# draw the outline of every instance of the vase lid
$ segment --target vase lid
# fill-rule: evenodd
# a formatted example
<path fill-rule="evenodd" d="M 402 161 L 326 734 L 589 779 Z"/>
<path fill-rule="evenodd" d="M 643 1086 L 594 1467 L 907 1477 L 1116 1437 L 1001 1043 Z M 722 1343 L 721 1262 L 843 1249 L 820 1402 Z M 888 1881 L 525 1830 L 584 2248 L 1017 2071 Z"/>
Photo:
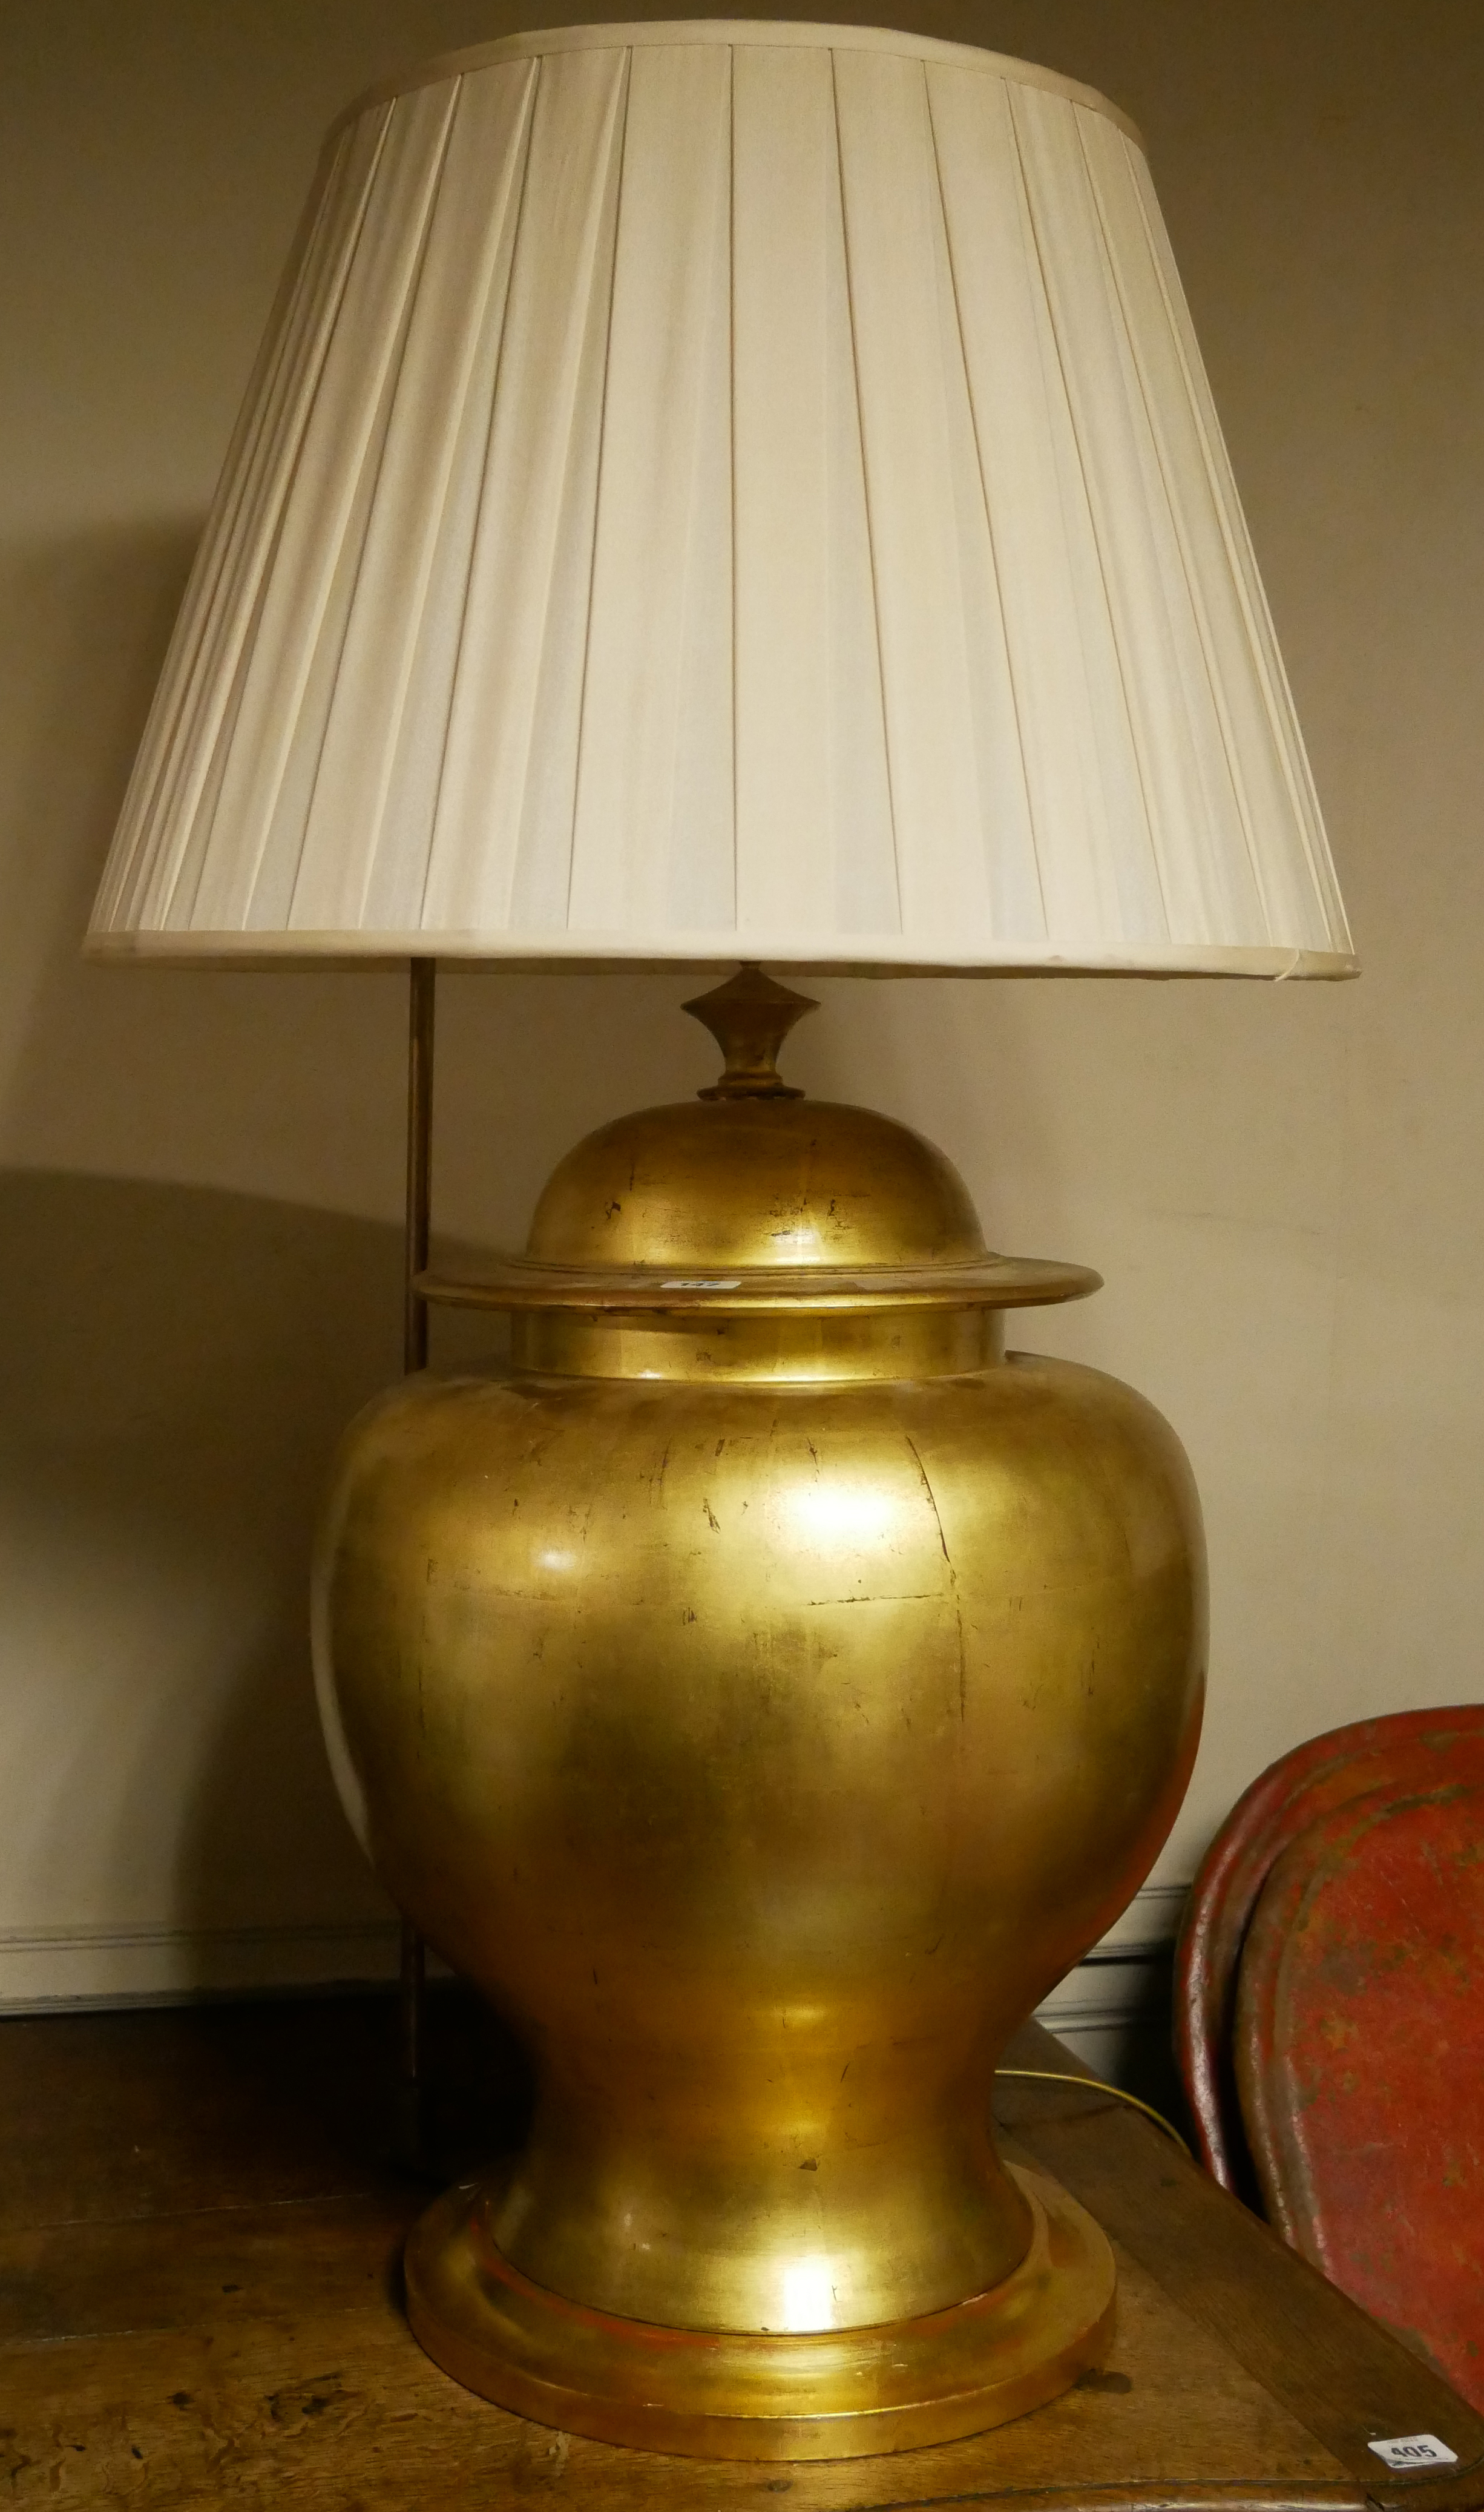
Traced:
<path fill-rule="evenodd" d="M 715 1034 L 725 1058 L 721 1078 L 694 1100 L 626 1114 L 586 1137 L 562 1158 L 538 1199 L 525 1252 L 461 1277 L 424 1276 L 425 1295 L 449 1303 L 512 1309 L 825 1313 L 889 1307 L 1014 1307 L 1076 1298 L 1099 1287 L 1099 1276 L 1081 1266 L 1000 1257 L 989 1250 L 968 1190 L 947 1157 L 909 1127 L 868 1108 L 806 1098 L 778 1075 L 776 1055 L 788 1031 L 814 1003 L 746 967 L 711 994 L 685 1006 Z"/>
<path fill-rule="evenodd" d="M 790 1028 L 816 1005 L 752 967 L 683 1007 L 712 1031 L 724 1055 L 722 1076 L 694 1100 L 625 1115 L 584 1139 L 560 1162 L 538 1200 L 527 1242 L 527 1257 L 549 1264 L 701 1270 L 962 1265 L 988 1253 L 974 1206 L 961 1178 L 945 1156 L 906 1126 L 866 1108 L 808 1100 L 780 1077 L 775 1059 Z"/>

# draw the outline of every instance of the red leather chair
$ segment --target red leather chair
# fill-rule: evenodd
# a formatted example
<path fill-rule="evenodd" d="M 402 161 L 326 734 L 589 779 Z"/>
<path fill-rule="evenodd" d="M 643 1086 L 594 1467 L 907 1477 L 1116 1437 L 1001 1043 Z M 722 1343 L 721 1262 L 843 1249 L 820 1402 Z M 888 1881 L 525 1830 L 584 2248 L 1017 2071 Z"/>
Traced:
<path fill-rule="evenodd" d="M 1196 1878 L 1177 1958 L 1177 2049 L 1205 2161 L 1226 2185 L 1255 2184 L 1269 2219 L 1314 2263 L 1431 2359 L 1464 2393 L 1484 2406 L 1484 1706 L 1469 1706 L 1361 1722 L 1314 1740 L 1265 1772 L 1229 1818 Z"/>

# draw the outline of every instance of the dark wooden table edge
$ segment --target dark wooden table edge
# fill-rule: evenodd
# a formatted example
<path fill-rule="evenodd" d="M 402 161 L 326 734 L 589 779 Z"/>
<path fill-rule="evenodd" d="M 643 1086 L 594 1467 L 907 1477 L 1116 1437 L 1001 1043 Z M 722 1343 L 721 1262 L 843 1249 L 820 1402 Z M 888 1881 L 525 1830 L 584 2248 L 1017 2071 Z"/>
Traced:
<path fill-rule="evenodd" d="M 1363 2512 L 1367 2499 L 1362 2492 L 1344 2484 L 1317 2483 L 1301 2487 L 1256 2484 L 1193 2483 L 1172 2486 L 1152 2483 L 1093 2488 L 989 2488 L 864 2502 L 842 2512 L 954 2512 L 954 2507 L 983 2505 L 1026 2508 L 1026 2512 Z"/>
<path fill-rule="evenodd" d="M 932 2469 L 862 2461 L 856 2483 L 839 2461 L 840 2512 L 949 2512 L 975 2505 L 989 2512 L 1484 2512 L 1484 2416 L 1173 2146 L 1159 2130 L 1095 2087 L 1073 2055 L 1037 2024 L 1020 2033 L 1010 2059 L 1055 2069 L 1074 2081 L 1033 2086 L 1006 2082 L 996 2104 L 1005 2144 L 1075 2194 L 1174 2306 L 1206 2332 L 1315 2445 L 1335 2476 L 1165 2480 L 1145 2478 L 1077 2485 L 1005 2482 L 991 2472 L 934 2486 Z M 1369 2425 L 1369 2434 L 1437 2431 L 1461 2447 L 1459 2466 L 1401 2474 L 1368 2461 L 1357 2406 L 1367 2380 L 1392 2420 Z M 1310 2314 L 1327 2330 L 1328 2346 L 1295 2362 L 1284 2321 L 1306 2324 Z M 314 2203 L 385 2206 L 386 2192 L 371 2187 L 327 2193 Z M 227 2498 L 215 2492 L 172 2495 L 181 2512 L 204 2512 Z M 388 2260 L 387 2297 L 409 2339 L 394 2263 Z M 819 2462 L 773 2461 L 773 2477 L 805 2477 Z M 491 2474 L 488 2501 L 501 2507 L 519 2492 Z M 51 2335 L 19 2342 L 64 2355 L 71 2340 Z M 1346 2383 L 1351 2354 L 1361 2363 L 1361 2379 Z M 724 2464 L 693 2460 L 696 2475 Z M 1337 2378 L 1314 2383 L 1315 2367 Z"/>
<path fill-rule="evenodd" d="M 1295 2388 L 1273 2388 L 1271 2349 L 1247 2343 L 1248 2334 L 1203 2290 L 1199 2279 L 1158 2237 L 1165 2217 L 1144 2192 L 1144 2202 L 1110 2210 L 1106 2194 L 1086 2186 L 1065 2151 L 1054 2151 L 1057 2129 L 1075 2125 L 1055 2114 L 1056 2100 L 1071 2097 L 1084 2119 L 1102 2117 L 1106 2139 L 1128 2159 L 1131 2201 L 1152 2166 L 1200 2191 L 1200 2204 L 1236 2249 L 1281 2256 L 1285 2277 L 1295 2292 L 1307 2287 L 1328 2317 L 1353 2331 L 1357 2346 L 1380 2346 L 1404 2365 L 1412 2379 L 1465 2424 L 1484 2447 L 1484 2418 L 1435 2372 L 1313 2266 L 1153 2125 L 1090 2084 L 1085 2098 L 1067 2087 L 1036 2089 L 1030 2100 L 1043 2116 L 1000 2124 L 1001 2139 L 1064 2183 L 1179 2306 L 1216 2337 L 1242 2366 L 1343 2467 L 1347 2454 Z M 1243 2505 L 1347 2503 L 1369 2507 L 1369 2512 L 1484 2512 L 1484 2450 L 1483 2446 L 1456 2467 L 1408 2475 L 1391 2471 L 1377 2457 L 1374 2474 L 1351 2453 L 1352 2488 L 1273 2489 L 1257 2482 L 1245 2493 L 1221 2487 L 1162 2491 L 1155 2486 L 1120 2493 L 1042 2497 L 1000 2495 L 1000 2501 L 1046 2502 L 1048 2512 L 1070 2512 L 1086 2504 L 1158 2506 L 1160 2512 L 1217 2502 L 1235 2512 Z M 1018 2038 L 1035 2046 L 1035 2063 L 1090 2078 L 1091 2072 L 1043 2026 L 1033 2021 Z M 1430 2432 L 1434 2425 L 1421 2420 L 1408 2429 Z M 908 2507 L 880 2507 L 878 2512 L 910 2512 Z"/>

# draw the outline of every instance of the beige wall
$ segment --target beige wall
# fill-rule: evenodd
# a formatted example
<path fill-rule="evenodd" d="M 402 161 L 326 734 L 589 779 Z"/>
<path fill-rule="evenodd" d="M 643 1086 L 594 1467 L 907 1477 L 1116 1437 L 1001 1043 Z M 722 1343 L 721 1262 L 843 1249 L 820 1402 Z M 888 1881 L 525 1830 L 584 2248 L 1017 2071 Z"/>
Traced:
<path fill-rule="evenodd" d="M 0 17 L 0 1997 L 347 1969 L 381 1917 L 331 1797 L 309 1706 L 301 1597 L 313 1501 L 338 1423 L 395 1365 L 402 987 L 394 980 L 85 971 L 76 945 L 184 570 L 325 121 L 357 87 L 400 59 L 536 20 L 467 0 L 12 0 Z M 1190 1445 L 1209 1512 L 1214 1602 L 1212 1710 L 1197 1778 L 1159 1874 L 1181 1880 L 1244 1782 L 1297 1739 L 1352 1715 L 1477 1692 L 1481 1594 L 1484 853 L 1484 506 L 1481 388 L 1484 162 L 1476 139 L 1484 21 L 1475 0 L 988 0 L 880 15 L 1037 57 L 1103 86 L 1141 122 L 1203 340 L 1307 733 L 1366 974 L 1348 989 L 1036 982 L 831 984 L 793 1059 L 807 1086 L 871 1100 L 935 1136 L 963 1167 L 998 1244 L 1093 1262 L 1109 1286 L 1087 1309 L 1024 1320 L 1023 1341 L 1091 1358 L 1145 1388 Z M 705 1079 L 710 1052 L 664 980 L 461 979 L 444 987 L 438 1200 L 448 1228 L 508 1240 L 558 1152 L 595 1120 Z"/>

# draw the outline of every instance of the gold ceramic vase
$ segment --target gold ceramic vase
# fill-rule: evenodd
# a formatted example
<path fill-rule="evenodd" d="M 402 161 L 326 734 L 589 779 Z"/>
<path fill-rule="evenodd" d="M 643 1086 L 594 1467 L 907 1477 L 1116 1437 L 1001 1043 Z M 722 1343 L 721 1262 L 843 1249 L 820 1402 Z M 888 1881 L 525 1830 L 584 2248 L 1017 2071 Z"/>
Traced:
<path fill-rule="evenodd" d="M 701 1006 L 728 1056 L 716 1093 L 608 1124 L 562 1161 L 539 1201 L 526 1256 L 448 1293 L 514 1312 L 514 1366 L 502 1378 L 414 1379 L 370 1407 L 347 1436 L 320 1548 L 315 1626 L 322 1707 L 341 1790 L 380 1878 L 434 1946 L 494 2001 L 532 2058 L 538 2100 L 524 2151 L 425 2218 L 408 2254 L 411 2323 L 431 2354 L 469 2386 L 550 2424 L 666 2450 L 759 2457 L 836 2456 L 922 2444 L 985 2427 L 1052 2396 L 1102 2356 L 1112 2324 L 1113 2261 L 1101 2233 L 1055 2184 L 1001 2165 L 990 2127 L 991 2078 L 1008 2033 L 1122 1908 L 1149 1869 L 1185 1789 L 1199 1728 L 1204 1636 L 1199 1510 L 1179 1442 L 1138 1394 L 1091 1369 L 1002 1352 L 1002 1312 L 1096 1288 L 1081 1269 L 990 1256 L 957 1173 L 918 1136 L 864 1109 L 807 1102 L 779 1083 L 772 1055 L 799 999 L 746 976 Z"/>

